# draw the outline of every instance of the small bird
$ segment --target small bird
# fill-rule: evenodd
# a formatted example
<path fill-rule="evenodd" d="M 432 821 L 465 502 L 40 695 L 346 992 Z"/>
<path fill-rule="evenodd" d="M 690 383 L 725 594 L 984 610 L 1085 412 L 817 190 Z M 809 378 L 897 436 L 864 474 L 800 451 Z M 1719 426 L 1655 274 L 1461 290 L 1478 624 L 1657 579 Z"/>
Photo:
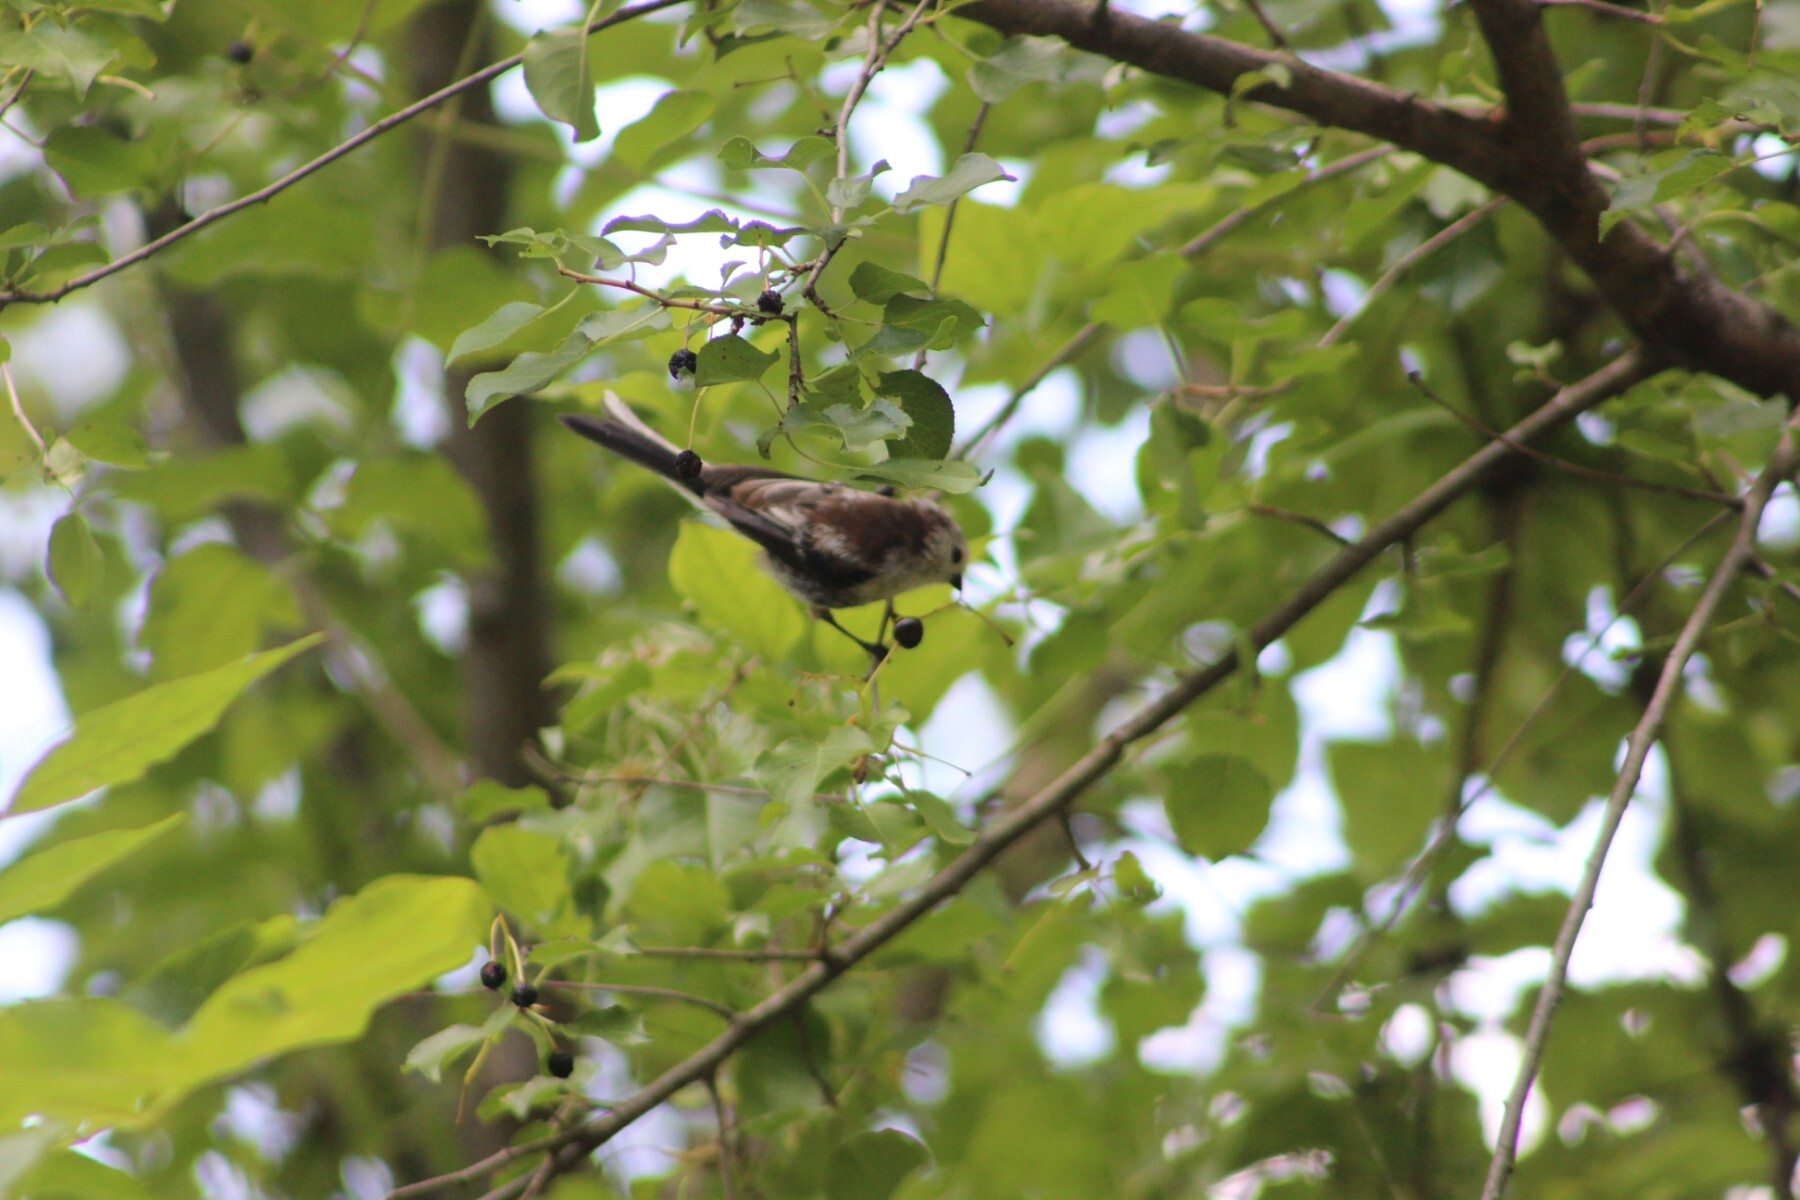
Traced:
<path fill-rule="evenodd" d="M 915 588 L 946 582 L 960 590 L 968 552 L 966 537 L 952 516 L 935 502 L 804 479 L 760 467 L 706 464 L 694 452 L 680 450 L 642 423 L 614 394 L 606 394 L 609 419 L 566 413 L 559 418 L 569 429 L 664 477 L 762 548 L 761 564 L 783 588 L 809 606 L 813 615 L 841 631 L 879 660 L 886 648 L 863 640 L 840 625 L 829 611 L 891 599 Z"/>

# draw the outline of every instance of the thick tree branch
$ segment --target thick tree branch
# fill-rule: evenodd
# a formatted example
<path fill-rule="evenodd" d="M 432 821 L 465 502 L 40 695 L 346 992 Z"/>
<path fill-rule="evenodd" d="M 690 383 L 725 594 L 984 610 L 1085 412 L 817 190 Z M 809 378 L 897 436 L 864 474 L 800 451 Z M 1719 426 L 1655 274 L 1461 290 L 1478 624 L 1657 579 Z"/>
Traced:
<path fill-rule="evenodd" d="M 827 955 L 748 1010 L 718 1037 L 598 1118 L 578 1128 L 505 1150 L 452 1174 L 396 1188 L 388 1200 L 423 1195 L 485 1174 L 536 1150 L 553 1153 L 557 1170 L 572 1166 L 687 1085 L 705 1078 L 770 1024 L 796 1010 L 843 973 L 956 894 L 1006 850 L 1059 814 L 1116 766 L 1128 747 L 1152 734 L 1227 679 L 1240 665 L 1236 647 L 1209 666 L 1181 677 L 1175 685 L 1127 719 L 1051 783 L 985 826 L 970 846 L 900 903 L 830 948 Z M 1507 432 L 1507 440 L 1489 442 L 1356 543 L 1344 549 L 1245 634 L 1243 642 L 1252 653 L 1273 643 L 1390 547 L 1407 538 L 1485 480 L 1496 466 L 1515 452 L 1513 444 L 1531 441 L 1655 373 L 1659 366 L 1636 349 L 1577 384 L 1569 386 Z M 502 1185 L 489 1195 L 515 1196 L 511 1185 Z"/>
<path fill-rule="evenodd" d="M 1513 109 L 1490 121 L 1386 87 L 1314 67 L 1289 55 L 1252 48 L 1116 11 L 1096 21 L 1093 6 L 1083 0 L 974 0 L 956 13 L 1010 35 L 1055 36 L 1077 48 L 1230 96 L 1241 76 L 1264 70 L 1273 80 L 1250 88 L 1248 98 L 1297 113 L 1318 124 L 1367 134 L 1453 168 L 1525 207 L 1589 276 L 1618 315 L 1654 352 L 1687 366 L 1710 372 L 1761 395 L 1800 399 L 1800 332 L 1773 308 L 1727 287 L 1709 272 L 1679 263 L 1672 252 L 1631 221 L 1621 221 L 1601 241 L 1597 221 L 1608 200 L 1574 139 L 1569 107 L 1535 7 L 1526 0 L 1485 0 L 1475 7 L 1496 57 Z"/>

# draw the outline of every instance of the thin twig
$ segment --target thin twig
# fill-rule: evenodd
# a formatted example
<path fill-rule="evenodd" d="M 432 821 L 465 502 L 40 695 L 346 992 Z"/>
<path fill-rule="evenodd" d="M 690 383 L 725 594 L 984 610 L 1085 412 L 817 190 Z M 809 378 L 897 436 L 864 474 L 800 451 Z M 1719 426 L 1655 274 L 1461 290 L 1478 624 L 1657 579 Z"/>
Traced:
<path fill-rule="evenodd" d="M 1272 45 L 1279 50 L 1291 52 L 1291 47 L 1281 31 L 1268 16 L 1257 0 L 1242 0 L 1270 39 Z"/>
<path fill-rule="evenodd" d="M 1332 1012 L 1339 996 L 1368 952 L 1380 938 L 1385 937 L 1408 910 L 1431 870 L 1454 843 L 1460 817 L 1498 786 L 1499 774 L 1567 685 L 1615 624 L 1634 612 L 1639 601 L 1681 555 L 1729 519 L 1730 512 L 1718 512 L 1675 547 L 1657 565 L 1643 575 L 1617 607 L 1617 611 L 1602 628 L 1591 633 L 1581 653 L 1568 662 L 1517 725 L 1484 770 L 1484 782 L 1463 797 L 1455 811 L 1447 816 L 1434 836 L 1405 872 L 1384 917 L 1362 931 L 1310 1008 L 1320 1016 Z"/>
<path fill-rule="evenodd" d="M 523 63 L 522 53 L 507 57 L 446 86 L 371 125 L 322 154 L 256 191 L 214 208 L 97 269 L 78 276 L 47 292 L 0 291 L 0 305 L 11 303 L 52 303 L 139 263 L 227 217 L 268 200 L 379 137 L 457 95 L 487 83 Z M 688 2 L 684 0 L 647 0 L 622 9 L 588 26 L 588 34 Z"/>
<path fill-rule="evenodd" d="M 773 321 L 795 322 L 795 313 L 765 313 L 752 305 L 736 305 L 670 297 L 632 281 L 592 275 L 559 266 L 558 274 L 580 283 L 610 287 L 630 292 L 650 299 L 662 307 L 697 311 L 757 324 Z"/>
<path fill-rule="evenodd" d="M 737 1012 L 725 1004 L 696 994 L 674 989 L 645 985 L 630 985 L 611 982 L 545 981 L 541 986 L 549 988 L 614 992 L 620 994 L 672 1000 L 704 1008 L 730 1021 L 736 1020 Z"/>
<path fill-rule="evenodd" d="M 1483 481 L 1497 465 L 1515 453 L 1505 442 L 1488 442 L 1352 546 L 1346 547 L 1245 633 L 1241 641 L 1208 666 L 1179 677 L 1171 687 L 1121 723 L 1051 783 L 986 825 L 966 848 L 919 887 L 834 946 L 831 959 L 811 965 L 749 1009 L 717 1037 L 604 1114 L 576 1130 L 544 1136 L 524 1146 L 552 1154 L 559 1164 L 576 1163 L 686 1086 L 710 1074 L 770 1024 L 793 1013 L 842 974 L 956 894 L 1008 848 L 1058 814 L 1114 769 L 1130 746 L 1152 735 L 1234 674 L 1239 666 L 1240 646 L 1252 656 L 1271 644 L 1398 542 L 1408 538 Z M 1580 382 L 1565 388 L 1507 432 L 1513 441 L 1530 441 L 1657 372 L 1659 364 L 1636 348 Z M 519 1147 L 511 1147 L 505 1157 L 493 1155 L 453 1174 L 409 1184 L 390 1193 L 390 1200 L 426 1194 L 515 1160 Z M 504 1185 L 490 1194 L 500 1198 L 514 1194 Z"/>
<path fill-rule="evenodd" d="M 1741 498 L 1723 493 L 1651 481 L 1591 468 L 1530 447 L 1520 445 L 1511 447 L 1525 456 L 1572 475 L 1590 480 L 1722 505 L 1735 510 L 1741 506 Z M 1492 439 L 1504 439 L 1504 435 L 1489 429 L 1475 417 L 1465 413 L 1440 397 L 1424 381 L 1420 371 L 1408 371 L 1407 380 L 1427 398 L 1479 435 Z"/>
<path fill-rule="evenodd" d="M 15 418 L 24 429 L 37 451 L 41 463 L 47 457 L 47 448 L 44 440 L 26 414 L 8 364 L 0 362 L 0 377 L 4 382 Z"/>
<path fill-rule="evenodd" d="M 1370 287 L 1357 304 L 1338 321 L 1316 344 L 1322 348 L 1332 345 L 1386 292 L 1415 265 L 1479 224 L 1508 201 L 1505 196 L 1498 196 L 1475 208 L 1400 258 Z"/>
<path fill-rule="evenodd" d="M 1794 431 L 1800 424 L 1800 413 L 1788 421 L 1781 442 L 1745 498 L 1736 538 L 1721 560 L 1665 660 L 1649 702 L 1628 740 L 1623 764 L 1609 796 L 1598 833 L 1554 943 L 1548 975 L 1534 1005 L 1525 1040 L 1523 1056 L 1508 1100 L 1480 1200 L 1500 1200 L 1515 1164 L 1524 1107 L 1542 1061 L 1553 1015 L 1565 991 L 1569 964 L 1587 912 L 1591 909 L 1608 850 L 1635 790 L 1649 752 L 1658 739 L 1681 684 L 1683 670 L 1700 643 L 1728 589 L 1753 556 L 1758 523 L 1774 491 L 1795 466 Z"/>
<path fill-rule="evenodd" d="M 636 946 L 637 953 L 652 956 L 712 959 L 752 963 L 776 961 L 791 961 L 808 962 L 817 961 L 829 956 L 818 951 L 769 949 L 757 950 L 699 947 L 655 946 Z"/>
<path fill-rule="evenodd" d="M 717 1132 L 721 1192 L 722 1200 L 733 1200 L 734 1194 L 732 1171 L 731 1125 L 728 1110 L 717 1083 L 716 1073 L 710 1073 L 703 1080 L 713 1105 Z"/>
<path fill-rule="evenodd" d="M 1269 505 L 1257 503 L 1246 504 L 1246 510 L 1254 514 L 1293 522 L 1315 531 L 1342 546 L 1348 546 L 1352 544 L 1351 540 L 1339 534 L 1326 523 L 1318 518 Z"/>

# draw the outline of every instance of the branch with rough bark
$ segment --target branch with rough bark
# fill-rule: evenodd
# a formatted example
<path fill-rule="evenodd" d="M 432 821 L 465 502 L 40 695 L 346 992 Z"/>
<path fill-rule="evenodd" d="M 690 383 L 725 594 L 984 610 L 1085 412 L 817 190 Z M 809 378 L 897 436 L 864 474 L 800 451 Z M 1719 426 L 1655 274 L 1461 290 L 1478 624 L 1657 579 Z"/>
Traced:
<path fill-rule="evenodd" d="M 974 0 L 955 12 L 1006 34 L 1058 37 L 1076 48 L 1229 96 L 1243 76 L 1263 71 L 1270 79 L 1247 90 L 1245 98 L 1300 114 L 1318 125 L 1362 133 L 1450 167 L 1523 206 L 1593 282 L 1615 312 L 1646 345 L 1679 364 L 1709 372 L 1759 394 L 1800 400 L 1800 330 L 1768 304 L 1730 288 L 1702 267 L 1680 262 L 1673 251 L 1630 220 L 1618 222 L 1602 240 L 1597 221 L 1609 200 L 1574 134 L 1573 115 L 1543 28 L 1541 7 L 1529 0 L 1479 0 L 1473 5 L 1510 103 L 1503 111 L 1475 114 L 1439 105 L 1389 87 L 1318 68 L 1285 53 L 1261 50 L 1108 9 L 1103 19 L 1084 0 Z"/>

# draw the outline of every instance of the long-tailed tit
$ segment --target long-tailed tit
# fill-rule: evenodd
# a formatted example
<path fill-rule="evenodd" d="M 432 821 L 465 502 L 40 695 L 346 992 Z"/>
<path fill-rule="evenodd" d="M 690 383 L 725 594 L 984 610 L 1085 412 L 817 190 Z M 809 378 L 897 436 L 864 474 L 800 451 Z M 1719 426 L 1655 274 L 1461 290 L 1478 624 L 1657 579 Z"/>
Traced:
<path fill-rule="evenodd" d="M 571 430 L 664 477 L 762 548 L 762 564 L 781 586 L 809 606 L 814 615 L 846 633 L 879 659 L 885 649 L 861 640 L 838 624 L 829 611 L 887 600 L 919 587 L 946 582 L 959 589 L 968 554 L 966 538 L 951 514 L 934 502 L 919 498 L 903 499 L 840 484 L 811 481 L 760 467 L 705 464 L 692 451 L 681 451 L 643 424 L 616 396 L 607 394 L 607 407 L 614 420 L 567 413 L 559 418 Z"/>

